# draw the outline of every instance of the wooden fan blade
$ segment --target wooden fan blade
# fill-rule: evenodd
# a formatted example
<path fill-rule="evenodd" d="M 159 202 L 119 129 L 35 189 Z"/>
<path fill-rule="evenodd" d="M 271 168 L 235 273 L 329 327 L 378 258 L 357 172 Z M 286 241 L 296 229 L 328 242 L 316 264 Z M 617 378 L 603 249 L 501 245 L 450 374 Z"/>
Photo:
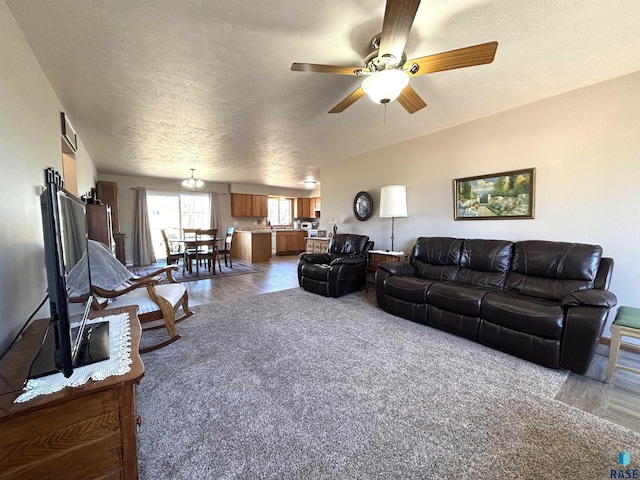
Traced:
<path fill-rule="evenodd" d="M 357 89 L 329 111 L 328 113 L 340 113 L 354 103 L 363 96 L 365 95 L 364 90 L 360 87 Z"/>
<path fill-rule="evenodd" d="M 498 44 L 496 41 L 486 43 L 423 57 L 407 61 L 403 68 L 409 68 L 412 63 L 418 64 L 419 68 L 416 73 L 407 72 L 411 75 L 415 76 L 466 67 L 491 63 L 494 59 Z"/>
<path fill-rule="evenodd" d="M 370 71 L 366 68 L 362 67 L 346 67 L 338 66 L 303 63 L 293 63 L 291 67 L 291 71 L 311 72 L 320 73 L 328 73 L 346 75 L 358 75 L 357 71 Z"/>
<path fill-rule="evenodd" d="M 412 114 L 419 110 L 423 109 L 427 105 L 424 101 L 419 95 L 411 86 L 412 85 L 407 85 L 400 94 L 397 100 L 406 110 L 410 114 Z"/>
<path fill-rule="evenodd" d="M 387 0 L 387 1 L 381 36 L 378 58 L 388 54 L 392 55 L 399 61 L 401 60 L 408 37 L 418 8 L 421 0 Z"/>

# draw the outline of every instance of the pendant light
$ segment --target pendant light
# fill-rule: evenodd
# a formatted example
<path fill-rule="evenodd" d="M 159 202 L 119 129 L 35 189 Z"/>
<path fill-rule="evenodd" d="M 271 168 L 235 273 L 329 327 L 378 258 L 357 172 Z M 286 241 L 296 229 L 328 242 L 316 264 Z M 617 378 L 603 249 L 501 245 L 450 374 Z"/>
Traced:
<path fill-rule="evenodd" d="M 190 190 L 195 190 L 196 188 L 200 188 L 204 185 L 203 181 L 199 179 L 194 177 L 195 168 L 194 170 L 192 167 L 191 172 L 191 177 L 186 179 L 182 181 L 182 185 L 185 187 L 192 189 Z"/>

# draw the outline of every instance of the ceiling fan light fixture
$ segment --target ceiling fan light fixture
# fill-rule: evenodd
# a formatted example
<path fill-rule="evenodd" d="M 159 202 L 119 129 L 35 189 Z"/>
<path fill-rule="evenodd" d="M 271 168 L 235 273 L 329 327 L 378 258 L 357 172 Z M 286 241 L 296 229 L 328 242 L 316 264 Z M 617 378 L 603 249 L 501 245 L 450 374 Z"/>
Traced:
<path fill-rule="evenodd" d="M 397 69 L 390 69 L 376 72 L 367 77 L 362 83 L 362 89 L 374 102 L 383 104 L 391 102 L 395 100 L 409 83 L 409 77 L 404 71 Z"/>
<path fill-rule="evenodd" d="M 194 173 L 195 169 L 190 169 L 191 171 L 191 177 L 183 180 L 182 183 L 183 186 L 192 189 L 190 190 L 195 190 L 196 188 L 200 188 L 204 185 L 203 181 L 199 179 L 194 177 Z"/>

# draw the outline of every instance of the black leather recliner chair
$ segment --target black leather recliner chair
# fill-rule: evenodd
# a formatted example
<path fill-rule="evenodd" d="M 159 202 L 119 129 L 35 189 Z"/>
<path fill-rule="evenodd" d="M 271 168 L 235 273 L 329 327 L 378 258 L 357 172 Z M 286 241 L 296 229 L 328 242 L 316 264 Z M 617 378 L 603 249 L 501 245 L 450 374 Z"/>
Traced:
<path fill-rule="evenodd" d="M 321 254 L 301 253 L 298 261 L 297 268 L 299 285 L 307 291 L 330 297 L 338 297 L 357 290 L 365 286 L 366 278 L 367 255 L 374 242 L 369 240 L 368 236 L 349 234 L 337 234 L 330 240 L 327 254 Z"/>

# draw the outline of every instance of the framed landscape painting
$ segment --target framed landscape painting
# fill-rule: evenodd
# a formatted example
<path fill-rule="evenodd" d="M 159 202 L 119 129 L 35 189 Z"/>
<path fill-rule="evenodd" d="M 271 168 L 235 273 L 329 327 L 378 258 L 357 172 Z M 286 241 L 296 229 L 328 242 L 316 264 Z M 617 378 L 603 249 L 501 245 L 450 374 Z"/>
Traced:
<path fill-rule="evenodd" d="M 534 219 L 535 183 L 535 168 L 524 169 L 464 178 L 454 179 L 454 220 L 520 219 Z"/>

